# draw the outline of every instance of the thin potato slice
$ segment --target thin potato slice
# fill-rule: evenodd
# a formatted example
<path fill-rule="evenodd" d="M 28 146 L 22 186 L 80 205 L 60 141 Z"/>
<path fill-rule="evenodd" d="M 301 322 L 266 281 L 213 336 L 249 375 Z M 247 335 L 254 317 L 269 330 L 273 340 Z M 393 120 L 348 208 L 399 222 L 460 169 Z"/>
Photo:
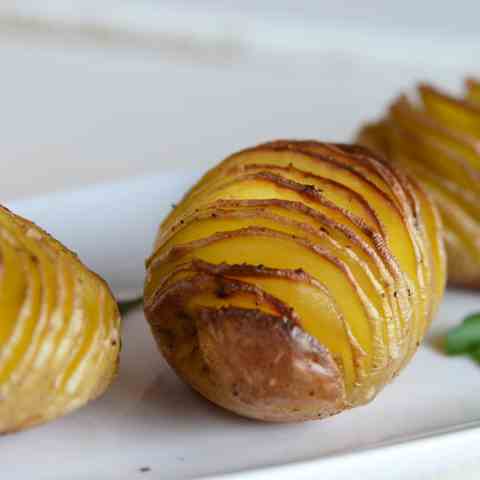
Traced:
<path fill-rule="evenodd" d="M 426 111 L 444 125 L 453 131 L 464 132 L 475 137 L 476 139 L 480 139 L 480 109 L 474 104 L 462 99 L 458 99 L 426 85 L 420 85 L 419 90 Z"/>

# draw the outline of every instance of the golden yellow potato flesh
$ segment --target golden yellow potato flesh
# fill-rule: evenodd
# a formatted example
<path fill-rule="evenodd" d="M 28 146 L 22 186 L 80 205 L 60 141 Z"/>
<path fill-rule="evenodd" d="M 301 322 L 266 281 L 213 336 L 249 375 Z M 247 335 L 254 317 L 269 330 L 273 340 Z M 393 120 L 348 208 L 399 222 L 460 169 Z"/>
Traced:
<path fill-rule="evenodd" d="M 464 99 L 453 97 L 427 85 L 419 86 L 419 101 L 416 103 L 403 96 L 393 102 L 385 118 L 374 124 L 368 125 L 359 132 L 358 141 L 379 152 L 420 181 L 433 198 L 441 214 L 445 228 L 445 238 L 448 260 L 448 279 L 450 284 L 462 287 L 480 289 L 480 101 L 480 82 L 469 78 L 466 82 L 467 93 Z"/>
<path fill-rule="evenodd" d="M 116 303 L 106 283 L 82 264 L 78 257 L 45 232 L 31 222 L 0 206 L 0 433 L 18 431 L 63 415 L 103 393 L 110 383 L 117 369 L 120 340 L 120 318 Z"/>
<path fill-rule="evenodd" d="M 144 299 L 146 316 L 162 353 L 181 378 L 208 399 L 240 415 L 270 421 L 294 421 L 326 417 L 368 402 L 406 365 L 420 344 L 441 300 L 445 285 L 445 259 L 440 218 L 428 195 L 418 185 L 362 147 L 305 141 L 277 141 L 235 153 L 205 175 L 162 223 L 147 268 Z"/>

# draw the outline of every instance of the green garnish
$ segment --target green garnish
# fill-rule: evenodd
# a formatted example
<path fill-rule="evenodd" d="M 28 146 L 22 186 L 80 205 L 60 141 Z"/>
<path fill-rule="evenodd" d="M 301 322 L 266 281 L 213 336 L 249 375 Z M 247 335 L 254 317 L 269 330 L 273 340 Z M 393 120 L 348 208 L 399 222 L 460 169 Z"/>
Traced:
<path fill-rule="evenodd" d="M 464 318 L 463 322 L 464 324 L 475 323 L 479 323 L 480 321 L 480 312 L 472 314 Z"/>
<path fill-rule="evenodd" d="M 139 297 L 129 300 L 123 301 L 119 301 L 118 304 L 119 310 L 122 316 L 126 315 L 143 304 L 143 297 Z"/>
<path fill-rule="evenodd" d="M 480 363 L 480 347 L 479 347 L 470 354 L 473 359 L 477 362 Z"/>
<path fill-rule="evenodd" d="M 461 324 L 449 331 L 446 337 L 445 346 L 445 350 L 448 355 L 456 355 L 470 353 L 474 351 L 480 362 L 480 313 L 478 313 L 467 316 Z"/>

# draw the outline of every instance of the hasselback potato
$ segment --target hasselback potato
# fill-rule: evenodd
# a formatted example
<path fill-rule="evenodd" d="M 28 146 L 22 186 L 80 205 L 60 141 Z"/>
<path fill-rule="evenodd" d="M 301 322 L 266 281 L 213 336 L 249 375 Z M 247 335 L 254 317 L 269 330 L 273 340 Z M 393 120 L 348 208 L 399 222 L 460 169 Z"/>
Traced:
<path fill-rule="evenodd" d="M 406 365 L 419 345 L 443 295 L 445 279 L 445 262 L 438 215 L 424 190 L 362 147 L 305 141 L 275 141 L 231 155 L 201 179 L 161 225 L 152 255 L 147 261 L 144 311 L 165 359 L 187 383 L 210 400 L 241 415 L 271 421 L 291 421 L 325 417 L 368 402 Z"/>
<path fill-rule="evenodd" d="M 23 429 L 60 416 L 84 404 L 104 391 L 116 372 L 120 345 L 118 308 L 106 283 L 83 265 L 77 257 L 45 232 L 29 221 L 16 215 L 0 206 L 0 434 Z"/>
<path fill-rule="evenodd" d="M 428 85 L 421 85 L 418 90 L 418 101 L 413 101 L 404 95 L 393 102 L 385 118 L 362 129 L 359 135 L 358 141 L 382 153 L 389 159 L 408 171 L 425 186 L 436 203 L 443 220 L 448 261 L 448 280 L 451 285 L 480 289 L 480 83 L 473 80 L 467 80 L 467 97 L 460 99 L 442 92 Z"/>

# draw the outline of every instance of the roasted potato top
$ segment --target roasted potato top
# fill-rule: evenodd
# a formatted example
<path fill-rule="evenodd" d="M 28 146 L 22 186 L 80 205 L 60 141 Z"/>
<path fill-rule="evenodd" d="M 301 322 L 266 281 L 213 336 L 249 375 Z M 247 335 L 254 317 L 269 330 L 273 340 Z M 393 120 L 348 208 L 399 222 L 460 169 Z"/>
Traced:
<path fill-rule="evenodd" d="M 427 194 L 415 183 L 362 147 L 305 141 L 276 141 L 235 153 L 206 174 L 162 223 L 147 268 L 145 288 L 145 312 L 160 348 L 168 362 L 192 387 L 214 402 L 241 415 L 272 421 L 289 421 L 325 417 L 370 401 L 406 364 L 419 345 L 444 293 L 445 262 L 439 217 Z"/>
<path fill-rule="evenodd" d="M 0 207 L 0 417 L 0 433 L 15 431 L 52 419 L 76 408 L 103 392 L 110 382 L 116 370 L 120 345 L 118 308 L 105 282 L 85 267 L 75 255 L 34 224 Z"/>
<path fill-rule="evenodd" d="M 425 186 L 434 200 L 441 214 L 445 229 L 445 239 L 448 256 L 448 279 L 451 284 L 471 288 L 480 288 L 480 92 L 480 83 L 468 79 L 466 98 L 459 99 L 442 92 L 428 85 L 421 85 L 418 90 L 419 102 L 414 102 L 404 95 L 393 102 L 385 118 L 362 129 L 359 135 L 360 142 L 385 155 L 385 157 L 408 171 Z"/>

